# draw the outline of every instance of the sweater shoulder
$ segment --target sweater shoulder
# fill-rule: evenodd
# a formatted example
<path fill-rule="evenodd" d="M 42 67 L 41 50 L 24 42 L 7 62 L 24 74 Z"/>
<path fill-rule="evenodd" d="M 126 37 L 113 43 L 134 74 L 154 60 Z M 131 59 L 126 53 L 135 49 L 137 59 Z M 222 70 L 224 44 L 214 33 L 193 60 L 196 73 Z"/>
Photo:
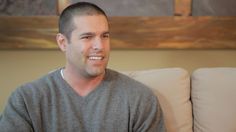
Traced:
<path fill-rule="evenodd" d="M 14 91 L 19 94 L 20 94 L 25 97 L 38 97 L 42 95 L 47 95 L 47 93 L 51 91 L 53 87 L 54 89 L 56 84 L 57 86 L 57 82 L 60 81 L 60 72 L 59 70 L 55 70 L 55 71 L 50 72 L 47 74 L 37 79 L 30 82 L 24 84 L 19 87 Z"/>
<path fill-rule="evenodd" d="M 144 98 L 155 97 L 155 96 L 152 90 L 146 85 L 126 75 L 122 73 L 116 71 L 112 71 L 111 69 L 111 75 L 113 76 L 109 78 L 112 78 L 116 81 L 113 82 L 117 83 L 114 85 L 120 86 L 118 87 L 125 91 L 123 92 L 125 93 L 129 96 L 131 97 L 132 96 L 138 98 L 142 97 Z"/>

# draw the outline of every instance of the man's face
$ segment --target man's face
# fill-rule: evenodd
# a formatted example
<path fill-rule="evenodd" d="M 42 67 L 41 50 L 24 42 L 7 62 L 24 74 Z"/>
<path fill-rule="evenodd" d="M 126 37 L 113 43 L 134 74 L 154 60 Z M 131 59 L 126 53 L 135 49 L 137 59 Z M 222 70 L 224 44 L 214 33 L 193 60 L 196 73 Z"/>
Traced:
<path fill-rule="evenodd" d="M 95 77 L 104 73 L 106 67 L 109 59 L 110 45 L 109 33 L 109 29 L 108 22 L 105 16 L 101 15 L 93 15 L 89 16 L 78 16 L 74 17 L 74 24 L 75 28 L 72 32 L 67 44 L 66 51 L 67 66 L 75 70 L 73 71 L 79 72 L 79 74 L 85 77 Z"/>

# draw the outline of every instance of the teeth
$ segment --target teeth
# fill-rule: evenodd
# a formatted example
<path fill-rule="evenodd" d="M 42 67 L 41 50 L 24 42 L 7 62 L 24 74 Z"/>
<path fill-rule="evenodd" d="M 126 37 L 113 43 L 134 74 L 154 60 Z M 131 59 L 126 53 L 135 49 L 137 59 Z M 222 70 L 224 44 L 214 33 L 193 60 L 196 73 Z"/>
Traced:
<path fill-rule="evenodd" d="M 89 57 L 90 60 L 102 60 L 103 57 L 98 57 L 92 56 L 94 57 Z"/>

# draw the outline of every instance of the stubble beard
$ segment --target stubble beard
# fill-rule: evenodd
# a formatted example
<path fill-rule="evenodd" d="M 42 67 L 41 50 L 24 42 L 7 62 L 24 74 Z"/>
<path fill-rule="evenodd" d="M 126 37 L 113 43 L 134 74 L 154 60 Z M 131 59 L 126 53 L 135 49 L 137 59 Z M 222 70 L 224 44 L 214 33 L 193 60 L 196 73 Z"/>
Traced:
<path fill-rule="evenodd" d="M 91 64 L 86 63 L 84 68 L 85 72 L 84 70 L 85 73 L 84 76 L 88 78 L 92 78 L 104 75 L 105 73 L 105 72 L 107 65 L 108 62 L 104 62 L 106 63 L 101 66 L 95 66 Z"/>

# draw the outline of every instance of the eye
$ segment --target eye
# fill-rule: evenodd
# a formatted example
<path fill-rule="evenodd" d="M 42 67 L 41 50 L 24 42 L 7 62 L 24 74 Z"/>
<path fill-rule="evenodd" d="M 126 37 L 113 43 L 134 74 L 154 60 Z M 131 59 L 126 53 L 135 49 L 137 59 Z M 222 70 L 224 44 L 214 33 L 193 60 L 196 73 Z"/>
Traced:
<path fill-rule="evenodd" d="M 89 39 L 93 36 L 82 36 L 81 39 Z"/>
<path fill-rule="evenodd" d="M 104 33 L 102 37 L 105 38 L 109 38 L 109 34 L 107 32 L 105 35 Z"/>

